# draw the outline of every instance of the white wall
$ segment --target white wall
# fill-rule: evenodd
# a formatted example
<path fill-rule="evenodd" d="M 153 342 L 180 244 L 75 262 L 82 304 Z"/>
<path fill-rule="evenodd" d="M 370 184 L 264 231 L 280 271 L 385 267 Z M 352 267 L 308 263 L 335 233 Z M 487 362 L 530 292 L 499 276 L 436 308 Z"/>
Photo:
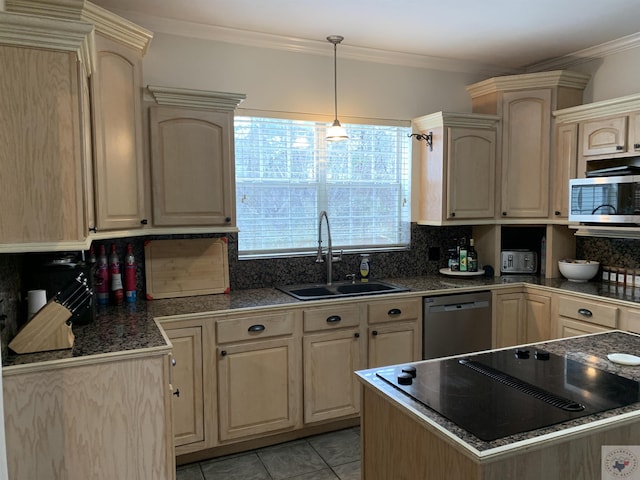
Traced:
<path fill-rule="evenodd" d="M 144 61 L 144 82 L 148 84 L 243 93 L 248 96 L 240 107 L 250 109 L 308 113 L 333 115 L 333 57 L 250 47 L 163 34 L 154 36 Z M 406 120 L 440 110 L 469 112 L 472 105 L 464 87 L 482 78 L 476 75 L 341 59 L 338 46 L 338 112 L 340 118 L 350 116 Z M 327 45 L 328 52 L 332 52 L 331 46 Z"/>

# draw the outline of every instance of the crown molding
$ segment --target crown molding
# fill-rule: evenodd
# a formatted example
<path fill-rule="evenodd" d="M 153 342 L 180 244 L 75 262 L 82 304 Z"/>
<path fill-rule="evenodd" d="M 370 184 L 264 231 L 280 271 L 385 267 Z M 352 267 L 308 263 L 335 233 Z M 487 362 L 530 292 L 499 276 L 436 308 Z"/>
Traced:
<path fill-rule="evenodd" d="M 148 85 L 147 88 L 158 105 L 165 105 L 187 107 L 192 107 L 207 108 L 226 111 L 232 111 L 246 98 L 245 94 L 230 93 L 226 92 L 208 91 Z"/>
<path fill-rule="evenodd" d="M 419 117 L 412 120 L 412 125 L 421 131 L 433 128 L 444 127 L 442 126 L 451 127 L 471 128 L 484 129 L 490 129 L 495 127 L 501 120 L 501 116 L 484 114 L 466 113 L 437 112 L 431 114 Z"/>
<path fill-rule="evenodd" d="M 160 33 L 260 48 L 267 48 L 297 53 L 332 56 L 334 51 L 326 41 L 321 41 L 262 33 L 171 19 L 122 10 L 113 10 L 117 14 L 145 27 L 156 33 Z M 339 54 L 340 58 L 370 62 L 455 72 L 479 74 L 487 76 L 523 73 L 524 69 L 512 69 L 465 60 L 465 61 L 354 46 L 342 43 L 340 47 Z"/>
<path fill-rule="evenodd" d="M 595 118 L 632 112 L 640 110 L 640 94 L 633 94 L 631 95 L 605 100 L 554 111 L 553 114 L 559 123 L 574 122 L 578 122 Z"/>
<path fill-rule="evenodd" d="M 531 88 L 542 88 L 563 87 L 579 89 L 585 89 L 591 75 L 563 70 L 556 70 L 547 72 L 531 73 L 491 78 L 475 84 L 467 86 L 468 93 L 474 98 L 488 94 L 495 93 L 499 91 L 509 91 L 526 89 Z"/>
<path fill-rule="evenodd" d="M 83 22 L 54 19 L 22 14 L 10 13 L 0 11 L 0 44 L 75 52 L 82 63 L 87 75 L 91 74 L 95 69 L 95 62 L 94 49 L 92 48 L 94 31 L 93 25 Z"/>
<path fill-rule="evenodd" d="M 556 58 L 530 65 L 524 69 L 528 72 L 533 72 L 554 69 L 563 69 L 589 62 L 595 59 L 602 58 L 632 49 L 640 47 L 640 32 L 638 32 L 624 37 L 582 50 Z"/>
<path fill-rule="evenodd" d="M 96 5 L 86 0 L 5 0 L 5 7 L 7 11 L 68 20 L 84 21 L 94 25 L 96 32 L 117 42 L 139 51 L 144 55 L 153 36 L 152 32 L 110 11 Z"/>

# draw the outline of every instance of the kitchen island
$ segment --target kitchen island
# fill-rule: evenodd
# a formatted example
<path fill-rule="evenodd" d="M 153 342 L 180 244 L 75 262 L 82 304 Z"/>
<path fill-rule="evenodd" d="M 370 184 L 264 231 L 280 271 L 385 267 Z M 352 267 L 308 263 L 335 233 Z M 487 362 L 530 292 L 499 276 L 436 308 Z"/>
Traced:
<path fill-rule="evenodd" d="M 501 480 L 511 478 L 526 479 L 574 479 L 595 480 L 601 478 L 601 445 L 640 445 L 640 402 L 548 426 L 514 434 L 488 441 L 482 440 L 377 376 L 381 368 L 356 372 L 363 386 L 361 421 L 363 478 L 368 480 L 461 479 Z M 533 351 L 542 350 L 578 362 L 589 372 L 598 369 L 635 381 L 640 380 L 640 366 L 626 366 L 615 364 L 607 359 L 609 352 L 640 354 L 640 336 L 618 331 L 533 344 L 523 348 Z M 418 367 L 434 360 L 409 364 Z"/>

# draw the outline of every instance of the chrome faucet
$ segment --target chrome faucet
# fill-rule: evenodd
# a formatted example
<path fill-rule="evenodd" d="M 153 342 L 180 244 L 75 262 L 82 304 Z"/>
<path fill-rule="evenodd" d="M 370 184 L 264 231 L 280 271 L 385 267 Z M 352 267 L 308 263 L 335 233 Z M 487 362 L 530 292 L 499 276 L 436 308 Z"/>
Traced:
<path fill-rule="evenodd" d="M 337 257 L 333 255 L 331 234 L 330 231 L 330 226 L 327 211 L 320 211 L 318 227 L 318 246 L 316 263 L 322 263 L 326 261 L 327 267 L 326 274 L 327 276 L 326 281 L 326 285 L 331 285 L 332 281 L 332 263 L 341 261 L 342 257 L 342 250 Z M 323 217 L 326 221 L 327 231 L 327 250 L 325 255 L 325 259 L 323 259 L 322 246 L 322 225 Z"/>

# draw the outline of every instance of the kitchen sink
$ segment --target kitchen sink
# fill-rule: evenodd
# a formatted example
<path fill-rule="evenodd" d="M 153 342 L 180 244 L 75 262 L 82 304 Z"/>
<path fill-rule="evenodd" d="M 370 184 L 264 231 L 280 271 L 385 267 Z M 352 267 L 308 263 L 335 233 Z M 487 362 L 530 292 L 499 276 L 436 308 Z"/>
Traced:
<path fill-rule="evenodd" d="M 321 284 L 309 284 L 278 286 L 275 288 L 297 299 L 302 300 L 315 300 L 333 298 L 338 298 L 389 293 L 393 293 L 409 291 L 410 289 L 403 286 L 379 281 L 359 282 L 354 283 L 349 281 L 347 282 L 336 282 L 331 285 Z"/>

